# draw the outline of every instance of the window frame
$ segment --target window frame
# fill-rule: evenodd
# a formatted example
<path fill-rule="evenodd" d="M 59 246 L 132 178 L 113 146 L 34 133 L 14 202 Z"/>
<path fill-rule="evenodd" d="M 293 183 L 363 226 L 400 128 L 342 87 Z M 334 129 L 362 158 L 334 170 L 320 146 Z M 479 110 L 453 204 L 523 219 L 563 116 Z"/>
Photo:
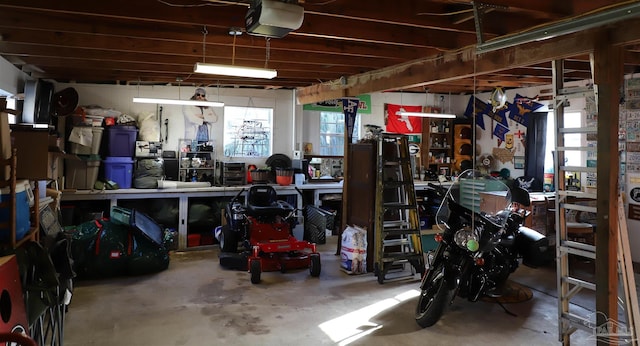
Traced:
<path fill-rule="evenodd" d="M 273 138 L 274 108 L 268 107 L 225 106 L 223 114 L 223 140 L 222 147 L 224 156 L 242 158 L 267 158 L 271 156 L 273 152 Z M 262 146 L 266 150 L 251 151 L 251 147 L 256 145 Z M 243 143 L 238 143 L 244 138 L 249 140 L 246 150 Z M 263 143 L 250 142 L 252 141 L 267 141 Z M 265 114 L 257 114 L 255 113 L 265 111 Z M 264 138 L 254 138 L 260 136 L 264 135 Z M 238 151 L 237 146 L 243 148 Z"/>

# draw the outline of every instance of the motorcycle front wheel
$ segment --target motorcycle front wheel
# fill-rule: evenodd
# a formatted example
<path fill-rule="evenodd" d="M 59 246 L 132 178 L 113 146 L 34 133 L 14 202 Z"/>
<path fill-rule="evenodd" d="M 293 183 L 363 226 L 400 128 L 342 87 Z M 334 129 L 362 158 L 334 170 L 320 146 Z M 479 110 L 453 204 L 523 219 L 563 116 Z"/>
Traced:
<path fill-rule="evenodd" d="M 428 273 L 430 282 L 421 290 L 415 315 L 416 322 L 423 328 L 429 327 L 435 324 L 441 317 L 448 302 L 448 292 L 446 280 L 444 274 L 444 266 L 441 262 L 433 271 Z"/>

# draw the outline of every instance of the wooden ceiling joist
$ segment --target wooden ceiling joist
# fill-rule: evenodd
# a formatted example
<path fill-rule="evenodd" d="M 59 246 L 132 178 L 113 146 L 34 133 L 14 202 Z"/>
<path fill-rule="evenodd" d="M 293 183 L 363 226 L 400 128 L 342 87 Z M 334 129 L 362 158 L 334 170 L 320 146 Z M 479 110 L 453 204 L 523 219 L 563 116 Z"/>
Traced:
<path fill-rule="evenodd" d="M 608 26 L 596 28 L 537 42 L 532 45 L 510 47 L 477 55 L 475 45 L 467 47 L 456 52 L 439 55 L 356 75 L 340 80 L 297 89 L 297 103 L 304 104 L 380 91 L 437 84 L 451 80 L 473 77 L 508 69 L 544 63 L 556 59 L 566 58 L 591 52 L 596 44 L 596 37 L 608 37 L 612 45 L 634 44 L 640 40 L 640 30 L 629 30 L 630 27 L 640 27 L 640 19 L 634 18 Z"/>

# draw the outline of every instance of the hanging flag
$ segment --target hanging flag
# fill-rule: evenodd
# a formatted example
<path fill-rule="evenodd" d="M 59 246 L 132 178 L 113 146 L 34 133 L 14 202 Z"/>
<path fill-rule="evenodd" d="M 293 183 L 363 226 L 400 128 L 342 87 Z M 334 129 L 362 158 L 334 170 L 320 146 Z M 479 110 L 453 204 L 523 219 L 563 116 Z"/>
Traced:
<path fill-rule="evenodd" d="M 491 109 L 491 105 L 484 102 L 474 96 L 471 96 L 464 114 L 467 118 L 475 117 L 475 121 L 476 125 L 480 127 L 481 129 L 485 130 L 483 115 L 488 113 Z M 475 101 L 475 110 L 474 107 L 474 99 Z"/>
<path fill-rule="evenodd" d="M 345 124 L 347 131 L 347 139 L 348 143 L 352 143 L 353 134 L 355 122 L 359 104 L 359 98 L 350 97 L 350 98 L 341 98 L 342 108 L 344 113 L 345 119 Z"/>
<path fill-rule="evenodd" d="M 422 112 L 422 106 L 412 106 L 389 104 L 385 104 L 386 108 L 386 131 L 389 132 L 406 134 L 413 133 L 422 133 L 422 118 L 414 116 L 400 116 L 396 114 L 401 111 L 416 112 Z"/>
<path fill-rule="evenodd" d="M 509 127 L 507 119 L 507 113 L 511 110 L 507 107 L 509 107 L 510 103 L 506 102 L 505 107 L 497 109 L 494 112 L 493 108 L 488 109 L 487 115 L 491 117 L 494 120 L 505 127 Z"/>
<path fill-rule="evenodd" d="M 527 127 L 529 122 L 529 113 L 533 112 L 544 105 L 536 102 L 535 103 L 533 98 L 526 97 L 516 94 L 516 96 L 513 103 L 509 105 L 509 118 Z"/>
<path fill-rule="evenodd" d="M 498 137 L 501 142 L 505 141 L 505 134 L 509 132 L 509 128 L 501 125 L 502 124 L 496 123 L 493 133 L 494 135 Z"/>

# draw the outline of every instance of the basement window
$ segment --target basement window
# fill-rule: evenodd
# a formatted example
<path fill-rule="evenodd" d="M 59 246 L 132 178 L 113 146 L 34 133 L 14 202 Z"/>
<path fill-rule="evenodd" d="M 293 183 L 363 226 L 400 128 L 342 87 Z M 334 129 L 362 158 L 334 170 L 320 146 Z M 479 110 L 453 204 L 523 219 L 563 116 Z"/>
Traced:
<path fill-rule="evenodd" d="M 224 106 L 224 133 L 223 138 L 224 156 L 233 157 L 271 157 L 273 140 L 272 132 L 273 120 L 273 109 L 268 108 L 244 107 Z"/>
<path fill-rule="evenodd" d="M 333 156 L 344 156 L 344 145 L 345 127 L 344 114 L 339 112 L 320 112 L 320 155 Z M 353 138 L 353 142 L 356 142 L 360 137 L 360 116 L 357 115 L 354 127 Z"/>

